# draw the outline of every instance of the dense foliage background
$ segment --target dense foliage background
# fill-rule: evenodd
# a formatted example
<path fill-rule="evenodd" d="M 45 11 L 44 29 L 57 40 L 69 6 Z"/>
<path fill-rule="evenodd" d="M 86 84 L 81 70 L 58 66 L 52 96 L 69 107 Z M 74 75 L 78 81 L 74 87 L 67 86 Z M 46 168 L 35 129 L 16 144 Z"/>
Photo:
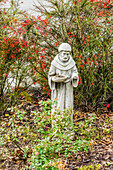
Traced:
<path fill-rule="evenodd" d="M 79 74 L 79 86 L 75 90 L 74 94 L 75 100 L 75 108 L 79 108 L 88 110 L 91 109 L 95 109 L 105 107 L 112 109 L 113 99 L 113 72 L 112 74 L 113 66 L 113 58 L 112 54 L 113 50 L 112 44 L 113 40 L 112 33 L 113 28 L 112 23 L 112 1 L 108 0 L 69 0 L 67 1 L 47 0 L 51 6 L 47 9 L 44 5 L 36 6 L 36 10 L 41 12 L 41 15 L 36 17 L 32 16 L 21 11 L 19 7 L 20 1 L 16 1 L 12 0 L 8 9 L 2 8 L 0 10 L 0 50 L 0 90 L 0 108 L 3 113 L 9 106 L 13 105 L 19 101 L 19 96 L 24 98 L 30 102 L 32 98 L 26 91 L 31 85 L 39 83 L 42 88 L 42 92 L 50 96 L 50 92 L 47 79 L 48 72 L 51 62 L 57 53 L 58 46 L 63 42 L 68 42 L 72 47 L 72 56 L 76 62 Z M 0 3 L 10 3 L 7 1 L 1 1 Z"/>
<path fill-rule="evenodd" d="M 72 48 L 72 56 L 76 62 L 79 74 L 79 85 L 75 93 L 75 107 L 77 108 L 79 107 L 88 109 L 100 107 L 107 105 L 109 107 L 112 103 L 113 86 L 112 85 L 113 81 L 113 77 L 112 73 L 113 67 L 112 63 L 113 59 L 112 53 L 113 51 L 112 44 L 113 40 L 112 33 L 112 3 L 108 0 L 104 1 L 94 0 L 77 0 L 59 1 L 49 0 L 46 2 L 50 2 L 51 9 L 49 10 L 43 6 L 41 7 L 37 7 L 37 10 L 42 12 L 43 16 L 48 19 L 47 22 L 40 33 L 38 32 L 37 34 L 40 39 L 40 43 L 45 41 L 46 56 L 50 56 L 53 58 L 57 52 L 57 47 L 63 42 L 67 42 L 71 44 Z M 42 21 L 40 17 L 40 23 Z"/>
<path fill-rule="evenodd" d="M 108 0 L 57 0 L 47 0 L 50 6 L 48 7 L 41 5 L 40 7 L 35 5 L 35 10 L 38 12 L 36 17 L 20 10 L 20 5 L 21 1 L 13 0 L 0 0 L 0 5 L 3 4 L 0 9 L 0 169 L 46 169 L 50 170 L 73 169 L 83 170 L 92 169 L 96 170 L 103 169 L 113 169 L 113 142 L 112 138 L 113 106 L 113 41 L 112 10 L 113 6 L 112 1 Z M 72 49 L 71 55 L 76 62 L 79 74 L 79 84 L 74 93 L 74 110 L 65 110 L 62 112 L 57 112 L 51 117 L 51 112 L 53 101 L 49 100 L 50 96 L 50 90 L 48 84 L 48 73 L 51 62 L 58 52 L 58 46 L 63 42 L 67 42 L 71 45 Z M 7 2 L 10 7 L 8 8 L 3 7 Z M 73 111 L 73 121 L 69 118 Z M 56 126 L 50 126 L 54 120 Z"/>

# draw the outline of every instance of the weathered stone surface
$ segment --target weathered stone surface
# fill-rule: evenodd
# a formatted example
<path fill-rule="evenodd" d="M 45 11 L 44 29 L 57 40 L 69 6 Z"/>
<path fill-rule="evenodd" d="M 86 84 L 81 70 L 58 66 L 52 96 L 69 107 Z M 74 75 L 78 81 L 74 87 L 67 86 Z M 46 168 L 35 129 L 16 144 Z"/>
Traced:
<path fill-rule="evenodd" d="M 73 87 L 77 87 L 78 85 L 79 78 L 78 77 L 78 73 L 75 62 L 72 58 L 70 54 L 71 50 L 71 46 L 67 43 L 63 43 L 59 46 L 58 50 L 59 52 L 52 62 L 51 65 L 48 76 L 49 85 L 52 91 L 51 94 L 51 98 L 54 102 L 55 99 L 57 102 L 56 107 L 54 108 L 61 110 L 72 108 L 73 110 Z M 51 111 L 54 112 L 54 109 Z"/>

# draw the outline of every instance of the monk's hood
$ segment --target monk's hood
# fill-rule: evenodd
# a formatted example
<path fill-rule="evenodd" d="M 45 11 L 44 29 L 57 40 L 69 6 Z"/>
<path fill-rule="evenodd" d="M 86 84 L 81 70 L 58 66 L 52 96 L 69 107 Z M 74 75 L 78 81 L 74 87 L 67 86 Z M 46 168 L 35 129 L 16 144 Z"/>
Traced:
<path fill-rule="evenodd" d="M 63 71 L 69 70 L 75 66 L 75 62 L 72 58 L 71 55 L 68 61 L 66 62 L 64 62 L 60 61 L 58 55 L 56 55 L 56 56 L 52 62 L 51 65 L 52 65 L 61 70 L 65 70 Z"/>

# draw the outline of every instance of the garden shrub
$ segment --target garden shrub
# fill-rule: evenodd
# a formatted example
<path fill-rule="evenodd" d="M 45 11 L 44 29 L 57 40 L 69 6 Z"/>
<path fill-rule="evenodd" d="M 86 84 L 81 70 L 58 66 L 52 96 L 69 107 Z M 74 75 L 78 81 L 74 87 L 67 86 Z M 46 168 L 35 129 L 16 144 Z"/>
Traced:
<path fill-rule="evenodd" d="M 1 49 L 0 58 L 0 97 L 1 103 L 0 107 L 3 113 L 11 105 L 18 101 L 17 100 L 19 96 L 30 96 L 25 92 L 32 84 L 36 85 L 38 83 L 42 88 L 42 92 L 50 96 L 50 90 L 48 84 L 48 71 L 52 60 L 58 52 L 58 46 L 63 42 L 68 42 L 72 47 L 72 56 L 76 63 L 79 74 L 79 85 L 74 92 L 75 104 L 74 103 L 75 108 L 82 108 L 87 110 L 92 109 L 96 109 L 103 106 L 112 109 L 113 88 L 112 85 L 113 79 L 112 72 L 113 68 L 112 61 L 113 60 L 112 53 L 112 20 L 112 5 L 111 1 L 107 0 L 99 1 L 101 0 L 70 0 L 66 1 L 47 0 L 51 6 L 49 11 L 45 6 L 40 8 L 38 5 L 36 9 L 42 13 L 36 17 L 21 11 L 19 8 L 20 1 L 11 1 L 11 5 L 8 9 L 2 8 L 0 10 L 1 23 L 0 24 L 0 51 Z M 9 77 L 13 77 L 9 83 Z M 2 3 L 7 1 L 2 1 Z M 30 81 L 25 81 L 30 79 Z"/>
<path fill-rule="evenodd" d="M 105 106 L 109 105 L 112 110 L 113 85 L 112 87 L 113 78 L 112 73 L 113 67 L 112 63 L 113 59 L 112 54 L 113 50 L 112 45 L 113 40 L 112 37 L 112 9 L 113 5 L 111 1 L 107 0 L 99 1 L 101 0 L 67 0 L 69 1 L 45 0 L 49 3 L 50 7 L 49 9 L 42 5 L 40 6 L 42 7 L 36 6 L 36 9 L 42 13 L 42 17 L 38 17 L 42 29 L 36 31 L 37 36 L 40 40 L 40 46 L 43 47 L 43 57 L 41 58 L 53 59 L 57 53 L 57 49 L 59 45 L 63 42 L 68 42 L 72 47 L 72 56 L 76 62 L 79 74 L 79 79 L 80 79 L 78 88 L 76 88 L 75 96 L 75 107 L 77 108 L 79 107 L 89 109 L 95 109 L 99 107 Z M 46 60 L 46 69 L 48 66 L 49 61 Z M 46 79 L 45 85 L 47 81 Z"/>
<path fill-rule="evenodd" d="M 7 10 L 7 8 L 1 8 L 0 11 L 0 15 L 1 19 L 0 24 L 0 73 L 0 111 L 4 114 L 7 109 L 7 108 L 16 103 L 20 97 L 25 99 L 31 101 L 31 97 L 26 91 L 32 84 L 36 85 L 37 79 L 37 74 L 36 69 L 32 63 L 36 62 L 37 64 L 38 48 L 35 44 L 35 37 L 33 40 L 32 32 L 33 28 L 36 23 L 36 19 L 32 16 L 31 16 L 24 12 L 19 9 L 19 5 L 20 1 L 11 1 L 10 6 Z M 1 1 L 3 2 L 0 2 L 2 4 L 6 3 L 6 1 Z"/>

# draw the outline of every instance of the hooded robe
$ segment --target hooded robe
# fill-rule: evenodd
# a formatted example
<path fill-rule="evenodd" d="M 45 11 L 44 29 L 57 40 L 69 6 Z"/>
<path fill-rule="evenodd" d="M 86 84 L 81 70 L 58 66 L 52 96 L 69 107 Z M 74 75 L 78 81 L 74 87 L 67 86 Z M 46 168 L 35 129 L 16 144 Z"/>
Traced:
<path fill-rule="evenodd" d="M 78 85 L 78 81 L 79 81 L 77 69 L 74 61 L 70 55 L 68 62 L 63 62 L 60 60 L 58 55 L 57 55 L 52 62 L 51 65 L 48 76 L 49 85 L 51 90 L 51 99 L 52 101 L 57 100 L 56 109 L 62 110 L 72 108 L 73 110 L 73 87 L 77 87 Z M 70 78 L 63 82 L 55 82 L 51 79 L 56 78 L 57 75 L 62 75 L 70 77 Z M 54 112 L 54 109 L 51 111 Z"/>

